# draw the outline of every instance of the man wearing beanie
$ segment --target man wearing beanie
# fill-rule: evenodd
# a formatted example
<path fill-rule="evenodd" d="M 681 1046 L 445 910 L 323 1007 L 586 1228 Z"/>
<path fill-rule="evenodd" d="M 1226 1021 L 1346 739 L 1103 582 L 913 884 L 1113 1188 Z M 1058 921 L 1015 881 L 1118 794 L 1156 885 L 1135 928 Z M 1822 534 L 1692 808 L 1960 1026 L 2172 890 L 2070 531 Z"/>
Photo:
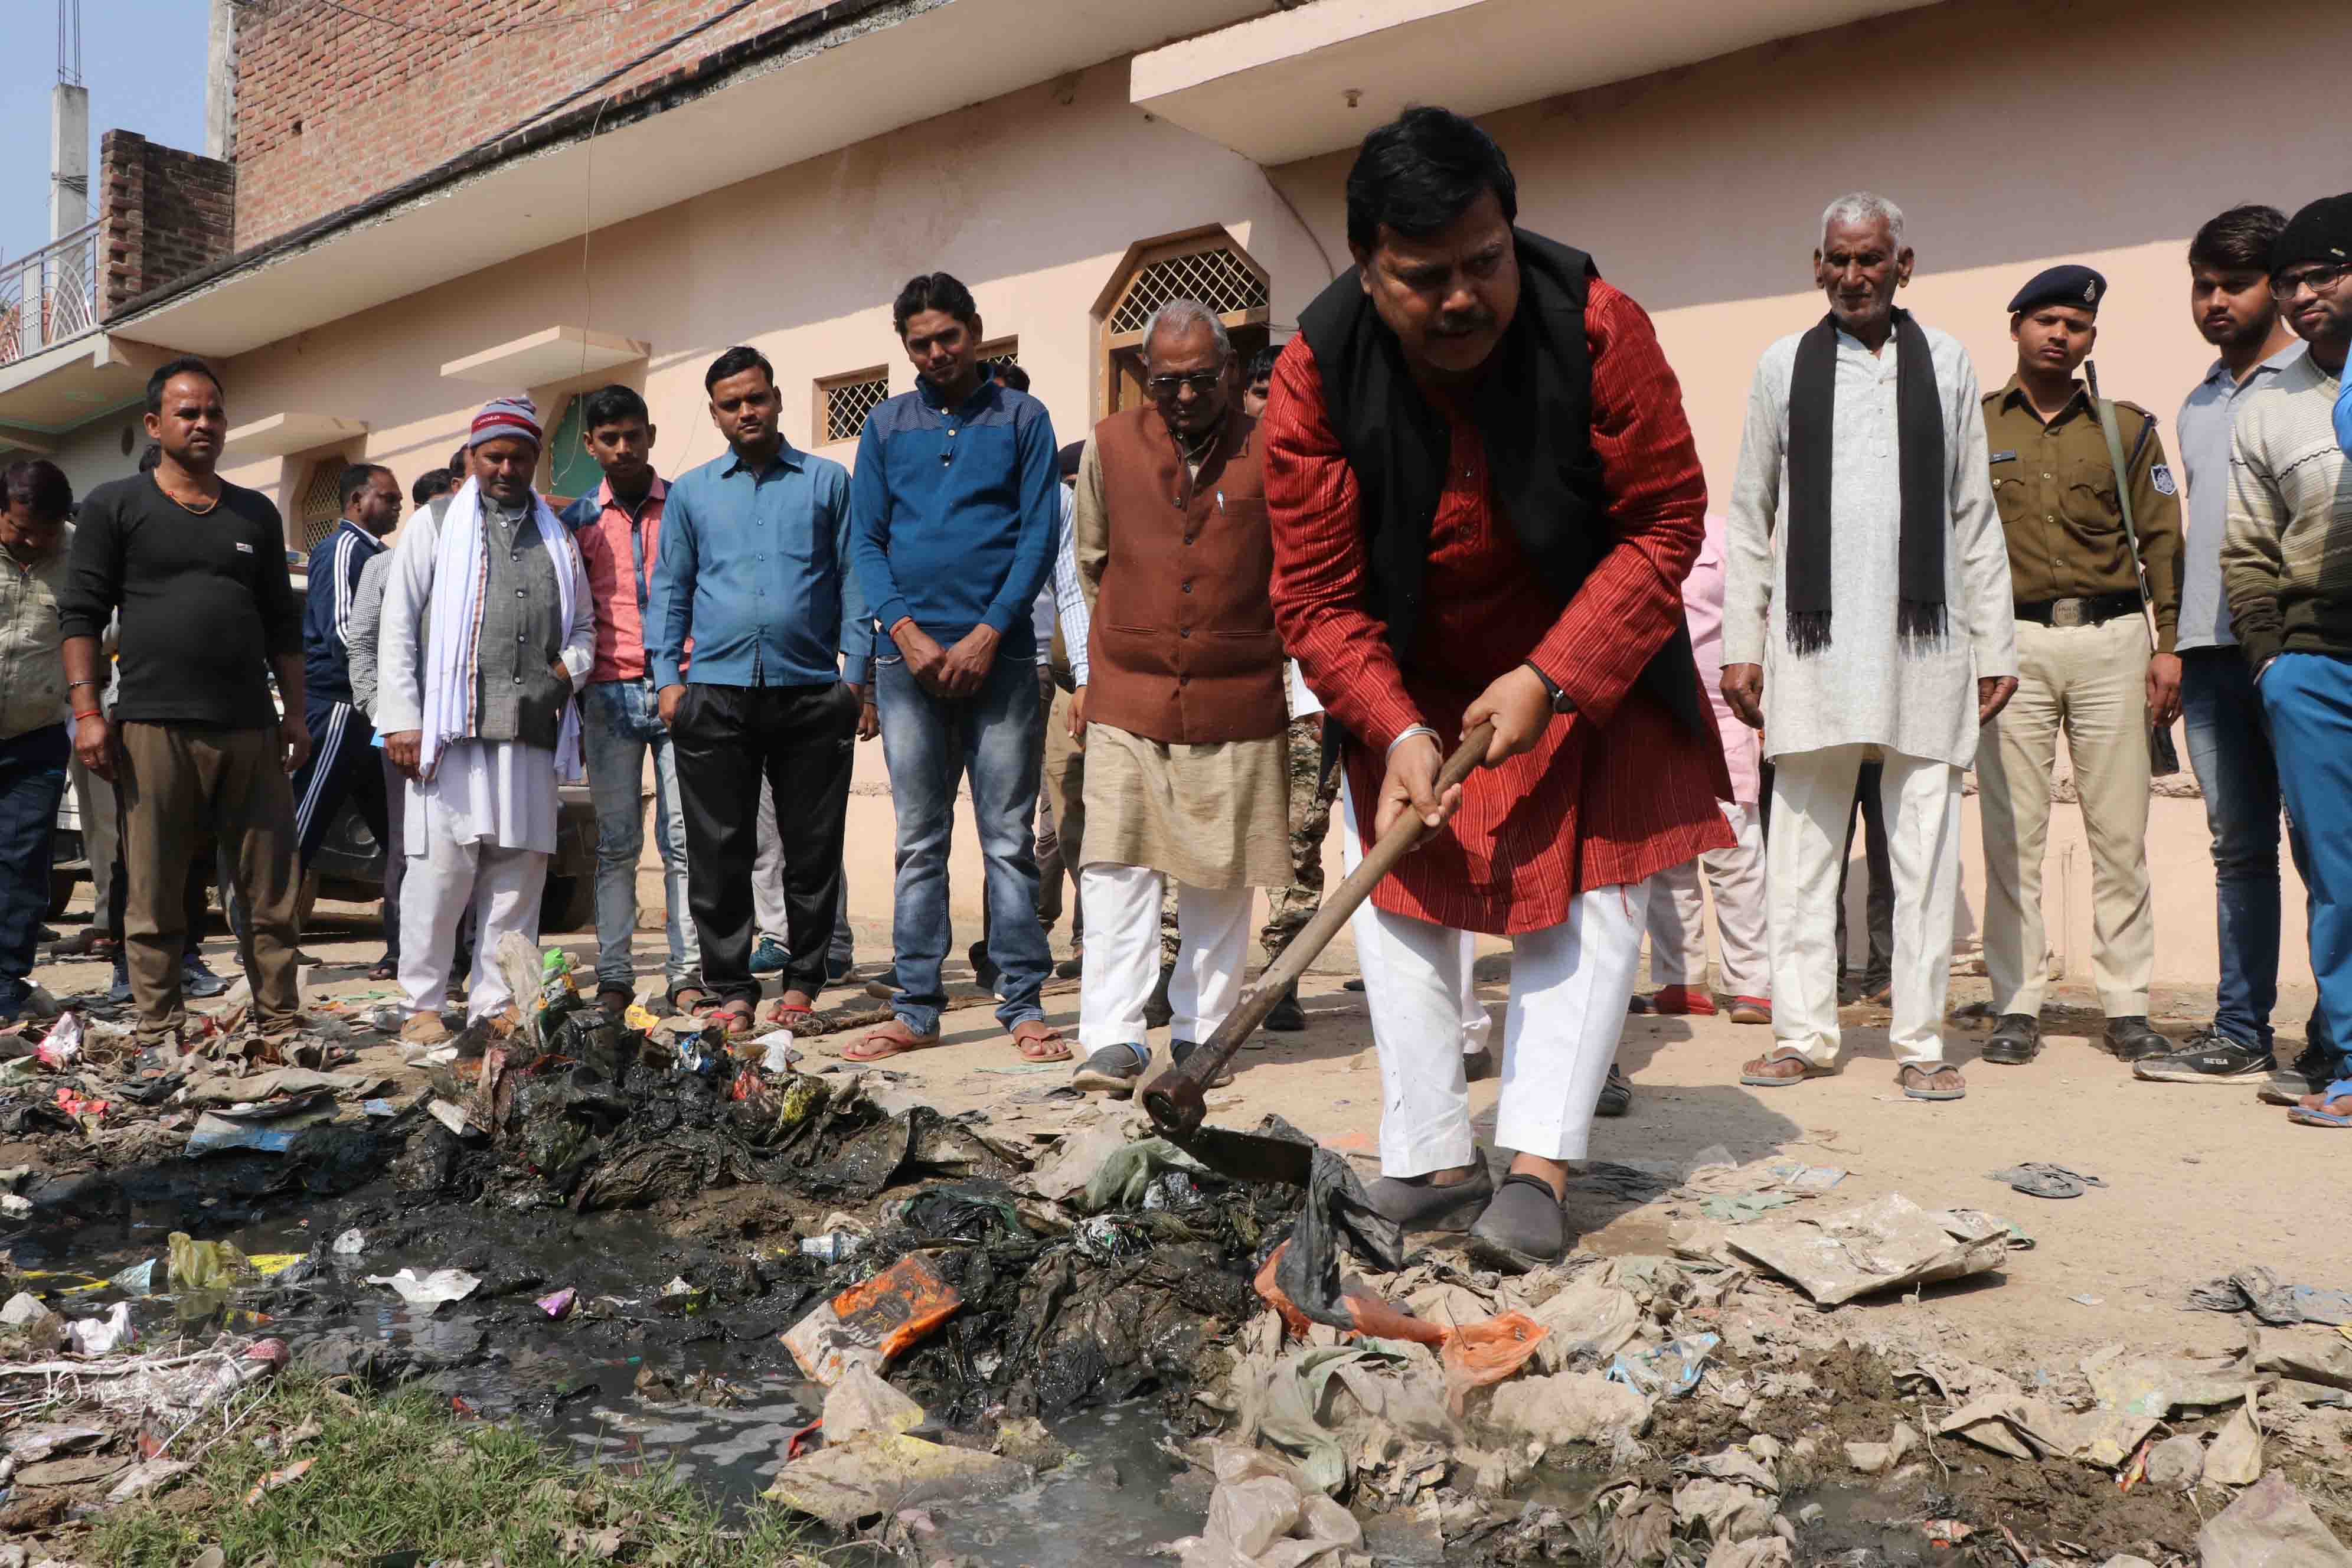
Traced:
<path fill-rule="evenodd" d="M 445 1033 L 438 1016 L 460 918 L 471 908 L 477 930 L 468 1018 L 492 1016 L 515 1000 L 496 959 L 501 938 L 512 931 L 536 942 L 541 896 L 557 831 L 559 781 L 583 777 L 574 690 L 593 664 L 595 619 L 584 568 L 571 535 L 531 487 L 543 438 L 536 407 L 527 396 L 489 402 L 471 422 L 471 479 L 414 517 L 394 551 L 381 617 L 378 724 L 389 759 L 415 782 L 405 794 L 400 978 L 411 1013 L 403 1039 L 431 1043 Z"/>
<path fill-rule="evenodd" d="M 2094 347 L 2106 279 L 2087 266 L 2058 265 L 2032 277 L 2008 303 L 2017 368 L 2006 384 L 1982 397 L 1991 488 L 2003 526 L 2013 595 L 2020 682 L 2016 696 L 1984 731 L 1977 758 L 1987 880 L 1983 945 L 1998 1024 L 1981 1053 L 1986 1063 L 2022 1066 L 2038 1055 L 2046 960 L 2041 879 L 2058 734 L 2065 732 L 2094 868 L 2095 981 L 2106 1019 L 2103 1043 L 2123 1062 L 2163 1057 L 2173 1046 L 2147 1019 L 2154 955 L 2154 908 L 2145 846 L 2150 787 L 2149 725 L 2168 726 L 2178 715 L 2181 665 L 2174 651 L 2182 542 L 2177 486 L 2151 414 L 2128 402 L 2100 408 L 2075 374 Z M 2108 418 L 2126 455 L 2120 481 L 2108 447 Z M 2144 563 L 2154 619 L 2152 651 L 2139 574 Z"/>
<path fill-rule="evenodd" d="M 2305 836 L 2309 907 L 2308 945 L 2321 1015 L 2334 1041 L 2343 1042 L 2352 1026 L 2352 557 L 2339 542 L 2352 534 L 2352 486 L 2332 419 L 2352 341 L 2352 193 L 2314 202 L 2292 217 L 2270 253 L 2271 285 L 2279 309 L 2309 351 L 2238 414 L 2233 437 L 2231 499 L 2221 567 L 2233 625 L 2273 737 L 2287 812 Z M 2319 1092 L 2301 1097 L 2289 1114 L 2297 1123 L 2352 1129 L 2352 1069 L 2339 1057 L 2333 1081 Z"/>

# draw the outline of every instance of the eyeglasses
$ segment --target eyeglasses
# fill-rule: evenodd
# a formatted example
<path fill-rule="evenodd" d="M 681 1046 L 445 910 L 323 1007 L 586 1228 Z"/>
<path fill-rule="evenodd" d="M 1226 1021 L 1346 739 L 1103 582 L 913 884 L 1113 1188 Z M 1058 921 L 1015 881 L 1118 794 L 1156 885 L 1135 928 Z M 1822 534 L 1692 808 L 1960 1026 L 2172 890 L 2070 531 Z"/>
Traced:
<path fill-rule="evenodd" d="M 1175 399 L 1181 388 L 1189 387 L 1197 395 L 1205 395 L 1214 390 L 1223 377 L 1223 372 L 1220 370 L 1182 374 L 1152 375 L 1146 382 L 1147 390 L 1153 398 L 1163 401 Z"/>
<path fill-rule="evenodd" d="M 2270 279 L 2273 294 L 2281 300 L 2290 299 L 2306 285 L 2316 294 L 2332 294 L 2352 272 L 2352 263 L 2336 264 L 2321 264 L 2274 275 Z"/>

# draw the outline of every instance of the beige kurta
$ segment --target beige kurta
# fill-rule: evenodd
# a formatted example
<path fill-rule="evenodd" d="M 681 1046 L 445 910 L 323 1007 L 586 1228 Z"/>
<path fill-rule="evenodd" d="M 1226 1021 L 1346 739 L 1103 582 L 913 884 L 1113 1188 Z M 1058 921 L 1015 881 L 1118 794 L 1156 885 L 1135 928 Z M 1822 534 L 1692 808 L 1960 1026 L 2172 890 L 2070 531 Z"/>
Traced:
<path fill-rule="evenodd" d="M 1287 732 L 1255 741 L 1170 745 L 1096 722 L 1087 726 L 1085 765 L 1086 857 L 1091 862 L 1141 866 L 1209 890 L 1289 884 Z M 1109 524 L 1096 443 L 1089 438 L 1076 479 L 1071 539 L 1081 589 L 1091 612 L 1109 554 Z"/>

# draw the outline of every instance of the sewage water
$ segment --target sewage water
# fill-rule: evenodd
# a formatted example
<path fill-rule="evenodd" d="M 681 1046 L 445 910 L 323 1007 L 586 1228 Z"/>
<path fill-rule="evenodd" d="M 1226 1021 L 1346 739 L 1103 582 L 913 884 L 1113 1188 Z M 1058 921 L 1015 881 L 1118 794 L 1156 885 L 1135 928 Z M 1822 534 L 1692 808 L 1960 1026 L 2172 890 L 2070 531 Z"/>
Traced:
<path fill-rule="evenodd" d="M 727 1307 L 698 1324 L 664 1316 L 657 1303 L 678 1255 L 693 1250 L 646 1220 L 623 1212 L 535 1226 L 491 1208 L 404 1215 L 385 1234 L 435 1233 L 430 1242 L 368 1247 L 356 1256 L 335 1256 L 298 1288 L 241 1293 L 237 1300 L 130 1296 L 110 1286 L 80 1291 L 58 1305 L 77 1316 L 128 1298 L 146 1342 L 183 1333 L 200 1340 L 218 1326 L 285 1338 L 299 1358 L 318 1342 L 372 1344 L 408 1360 L 429 1389 L 485 1419 L 523 1421 L 589 1467 L 669 1466 L 730 1512 L 746 1509 L 773 1479 L 784 1444 L 820 1415 L 825 1390 L 805 1380 L 772 1332 L 731 1339 L 719 1320 L 740 1315 Z M 1160 1497 L 1179 1468 L 1157 1445 L 1171 1432 L 1154 1404 L 1146 1399 L 1075 1412 L 1050 1428 L 1071 1458 L 1028 1488 L 1007 1495 L 926 1510 L 938 1533 L 921 1540 L 927 1556 L 962 1554 L 982 1563 L 1065 1568 L 1155 1563 L 1152 1548 L 1201 1529 L 1201 1517 L 1163 1507 Z M 151 1258 L 162 1282 L 166 1236 L 175 1228 L 233 1244 L 250 1256 L 310 1252 L 339 1214 L 369 1212 L 364 1191 L 307 1221 L 285 1212 L 159 1202 L 131 1204 L 100 1223 L 20 1237 L 9 1248 L 18 1267 L 102 1280 Z M 498 1258 L 483 1293 L 428 1313 L 366 1278 L 448 1266 L 456 1241 Z M 533 1299 L 569 1286 L 584 1310 L 563 1321 L 547 1321 Z M 787 1295 L 763 1303 L 778 1323 L 798 1314 Z M 692 1396 L 722 1384 L 723 1403 Z M 660 1384 L 640 1393 L 639 1377 L 650 1372 Z"/>

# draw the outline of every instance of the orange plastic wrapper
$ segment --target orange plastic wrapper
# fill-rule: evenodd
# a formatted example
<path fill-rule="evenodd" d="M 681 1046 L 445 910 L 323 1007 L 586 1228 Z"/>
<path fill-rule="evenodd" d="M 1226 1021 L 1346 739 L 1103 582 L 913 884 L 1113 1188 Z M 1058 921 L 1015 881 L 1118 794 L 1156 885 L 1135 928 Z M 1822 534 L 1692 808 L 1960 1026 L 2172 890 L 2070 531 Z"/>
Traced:
<path fill-rule="evenodd" d="M 1436 1346 L 1444 1367 L 1450 1401 L 1457 1415 L 1469 1391 L 1505 1380 L 1529 1359 L 1549 1331 L 1523 1313 L 1510 1312 L 1450 1329 L 1415 1316 L 1352 1279 L 1343 1284 L 1342 1292 L 1356 1333 L 1367 1337 L 1407 1340 Z M 1304 1339 L 1315 1324 L 1283 1291 L 1275 1279 L 1277 1264 L 1287 1241 L 1268 1257 L 1253 1282 L 1257 1294 L 1281 1316 L 1291 1336 Z"/>
<path fill-rule="evenodd" d="M 923 1338 L 960 1307 L 961 1296 L 919 1256 L 909 1256 L 815 1309 L 780 1338 L 807 1376 L 829 1388 L 853 1365 L 862 1362 L 877 1369 Z"/>
<path fill-rule="evenodd" d="M 1444 1366 L 1450 1403 L 1458 1415 L 1470 1390 L 1503 1381 L 1516 1372 L 1533 1353 L 1549 1331 L 1521 1312 L 1507 1312 L 1485 1321 L 1456 1326 L 1440 1347 L 1440 1357 Z"/>
<path fill-rule="evenodd" d="M 1405 1340 L 1440 1347 L 1446 1342 L 1447 1331 L 1444 1326 L 1418 1318 L 1352 1279 L 1343 1284 L 1342 1296 L 1353 1323 L 1352 1331 L 1367 1337 Z M 1306 1338 L 1314 1322 L 1286 1297 L 1276 1281 L 1276 1267 L 1289 1244 L 1286 1240 L 1270 1255 L 1253 1282 L 1257 1294 L 1283 1318 L 1286 1328 L 1293 1337 Z"/>

